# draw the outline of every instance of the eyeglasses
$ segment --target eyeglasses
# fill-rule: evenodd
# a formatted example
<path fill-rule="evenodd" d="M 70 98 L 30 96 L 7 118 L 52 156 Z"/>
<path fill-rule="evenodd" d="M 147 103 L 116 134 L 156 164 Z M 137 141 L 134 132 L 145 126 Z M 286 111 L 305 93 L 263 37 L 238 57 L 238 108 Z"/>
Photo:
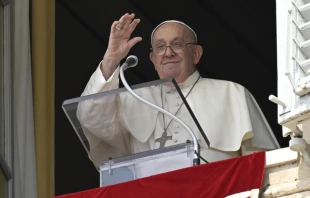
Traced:
<path fill-rule="evenodd" d="M 192 44 L 196 45 L 196 43 L 174 43 L 168 46 L 169 45 L 161 45 L 154 47 L 156 48 L 151 48 L 152 51 L 157 55 L 161 55 L 165 54 L 165 53 L 167 49 L 167 47 L 171 47 L 169 48 L 175 52 L 175 53 L 179 53 L 183 52 L 183 51 L 188 44 Z"/>

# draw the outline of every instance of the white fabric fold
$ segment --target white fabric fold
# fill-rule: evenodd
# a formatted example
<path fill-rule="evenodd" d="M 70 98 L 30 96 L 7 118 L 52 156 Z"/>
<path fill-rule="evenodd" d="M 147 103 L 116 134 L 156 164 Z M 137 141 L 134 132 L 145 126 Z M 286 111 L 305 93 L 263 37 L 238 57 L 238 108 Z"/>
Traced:
<path fill-rule="evenodd" d="M 189 104 L 210 142 L 215 155 L 219 155 L 223 151 L 223 160 L 227 151 L 226 158 L 236 156 L 235 152 L 239 151 L 240 147 L 244 143 L 249 147 L 253 146 L 257 148 L 270 150 L 278 148 L 279 146 L 268 124 L 254 98 L 243 86 L 229 81 L 201 78 L 187 98 Z M 112 155 L 115 149 L 126 155 L 156 148 L 154 141 L 158 137 L 158 133 L 163 131 L 162 117 L 157 111 L 135 99 L 128 92 L 123 92 L 117 96 L 115 95 L 108 99 L 106 97 L 103 101 L 97 100 L 85 101 L 79 104 L 77 116 L 80 121 L 86 136 L 90 144 L 90 156 L 97 166 L 100 161 Z M 105 80 L 102 75 L 101 70 L 98 68 L 92 76 L 82 95 L 87 95 L 118 88 L 119 84 L 119 69 L 117 69 L 109 79 Z M 141 89 L 136 89 L 135 92 L 150 102 L 162 106 L 162 91 L 158 86 Z M 180 84 L 181 90 L 185 90 L 194 84 L 200 74 L 196 70 L 187 80 Z M 202 150 L 207 147 L 198 131 L 198 137 Z M 215 156 L 210 158 L 217 159 Z"/>

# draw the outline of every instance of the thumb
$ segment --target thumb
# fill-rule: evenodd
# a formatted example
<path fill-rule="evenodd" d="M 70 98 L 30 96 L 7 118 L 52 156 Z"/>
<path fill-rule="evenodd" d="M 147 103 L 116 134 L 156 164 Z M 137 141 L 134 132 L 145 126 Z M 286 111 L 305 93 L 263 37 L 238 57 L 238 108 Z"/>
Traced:
<path fill-rule="evenodd" d="M 128 41 L 128 43 L 130 48 L 131 48 L 137 43 L 141 41 L 142 41 L 142 37 L 135 37 L 131 39 Z"/>

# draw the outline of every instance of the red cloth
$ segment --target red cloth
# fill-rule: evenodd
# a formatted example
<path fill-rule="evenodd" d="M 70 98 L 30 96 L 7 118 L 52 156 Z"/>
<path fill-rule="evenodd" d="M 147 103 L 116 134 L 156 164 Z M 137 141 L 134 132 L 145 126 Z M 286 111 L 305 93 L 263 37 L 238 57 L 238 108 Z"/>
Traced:
<path fill-rule="evenodd" d="M 117 198 L 121 197 L 132 198 L 153 198 L 157 197 L 166 198 L 190 198 L 195 197 L 220 198 L 237 193 L 259 188 L 261 187 L 263 179 L 265 163 L 265 152 L 254 153 L 254 154 L 211 163 L 182 169 L 135 180 L 123 183 L 76 193 L 65 195 L 55 197 L 58 198 Z"/>

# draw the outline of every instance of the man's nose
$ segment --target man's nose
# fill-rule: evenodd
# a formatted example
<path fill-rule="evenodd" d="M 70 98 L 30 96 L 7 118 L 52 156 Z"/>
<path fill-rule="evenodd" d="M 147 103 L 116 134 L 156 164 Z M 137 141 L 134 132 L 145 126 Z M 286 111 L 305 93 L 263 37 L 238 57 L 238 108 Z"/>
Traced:
<path fill-rule="evenodd" d="M 165 56 L 171 56 L 175 55 L 175 53 L 171 47 L 172 46 L 166 46 Z"/>

